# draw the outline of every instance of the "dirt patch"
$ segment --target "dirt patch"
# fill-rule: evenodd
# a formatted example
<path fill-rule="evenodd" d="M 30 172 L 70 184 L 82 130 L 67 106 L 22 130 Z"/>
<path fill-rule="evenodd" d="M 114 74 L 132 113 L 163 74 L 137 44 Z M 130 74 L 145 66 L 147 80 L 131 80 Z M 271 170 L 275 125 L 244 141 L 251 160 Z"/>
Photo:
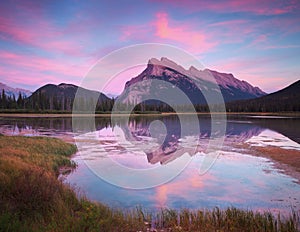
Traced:
<path fill-rule="evenodd" d="M 289 175 L 297 179 L 297 182 L 300 183 L 300 151 L 298 150 L 290 149 L 286 149 L 274 146 L 263 146 L 265 147 L 257 146 L 252 146 L 249 144 L 245 144 L 241 145 L 238 145 L 238 147 L 246 150 L 252 155 L 268 158 L 274 162 L 274 166 L 279 169 L 284 173 Z"/>

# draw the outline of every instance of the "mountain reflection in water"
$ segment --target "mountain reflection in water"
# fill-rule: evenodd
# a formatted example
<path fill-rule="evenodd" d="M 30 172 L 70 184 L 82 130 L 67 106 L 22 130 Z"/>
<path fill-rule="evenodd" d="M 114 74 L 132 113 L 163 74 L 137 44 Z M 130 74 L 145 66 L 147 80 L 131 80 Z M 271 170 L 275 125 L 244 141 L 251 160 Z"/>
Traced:
<path fill-rule="evenodd" d="M 114 161 L 131 168 L 146 169 L 169 164 L 188 153 L 193 156 L 190 163 L 181 174 L 168 183 L 153 188 L 142 190 L 133 190 L 120 188 L 109 184 L 94 174 L 86 164 L 86 160 L 97 163 L 103 158 L 94 154 L 95 148 L 92 144 L 86 147 L 87 155 L 74 156 L 74 161 L 78 163 L 78 168 L 72 173 L 66 177 L 66 181 L 80 188 L 86 195 L 90 199 L 103 202 L 113 207 L 130 208 L 140 205 L 149 209 L 158 209 L 162 207 L 179 208 L 211 208 L 218 206 L 222 208 L 233 206 L 240 208 L 259 210 L 270 210 L 274 212 L 288 213 L 292 207 L 295 211 L 300 211 L 300 186 L 295 179 L 277 170 L 269 159 L 247 155 L 251 147 L 242 145 L 276 146 L 291 149 L 299 148 L 299 136 L 300 119 L 292 118 L 255 118 L 244 116 L 228 116 L 227 127 L 225 138 L 221 153 L 212 168 L 204 175 L 199 175 L 197 171 L 202 161 L 211 136 L 211 119 L 207 116 L 200 116 L 200 132 L 195 134 L 193 128 L 188 128 L 182 132 L 178 118 L 174 116 L 168 116 L 144 117 L 131 117 L 128 124 L 122 116 L 112 124 L 110 118 L 102 117 L 97 117 L 94 124 L 87 120 L 83 120 L 80 130 L 75 133 L 72 129 L 72 118 L 1 118 L 0 125 L 0 133 L 11 135 L 44 136 L 58 137 L 68 141 L 74 141 L 73 137 L 89 132 L 98 133 L 97 143 L 101 145 Z M 126 142 L 120 142 L 113 134 L 117 129 L 123 136 Z M 142 150 L 138 146 L 144 146 L 148 149 Z M 185 117 L 188 123 L 190 117 Z M 195 151 L 195 143 L 197 153 L 188 151 Z M 189 123 L 184 124 L 189 127 Z"/>

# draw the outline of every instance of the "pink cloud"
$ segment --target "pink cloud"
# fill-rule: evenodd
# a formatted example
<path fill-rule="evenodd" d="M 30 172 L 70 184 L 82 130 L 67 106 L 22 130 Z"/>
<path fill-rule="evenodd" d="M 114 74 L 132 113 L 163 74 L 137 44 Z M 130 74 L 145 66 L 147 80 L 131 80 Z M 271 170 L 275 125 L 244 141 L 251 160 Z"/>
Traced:
<path fill-rule="evenodd" d="M 142 25 L 132 25 L 121 27 L 121 35 L 120 39 L 123 41 L 127 40 L 131 40 L 147 42 L 165 42 L 180 46 L 194 54 L 202 54 L 211 51 L 215 51 L 221 44 L 248 43 L 248 47 L 254 46 L 261 49 L 262 45 L 269 43 L 272 38 L 269 31 L 265 29 L 272 28 L 272 24 L 278 26 L 278 31 L 287 28 L 292 32 L 298 31 L 290 29 L 298 25 L 298 19 L 283 19 L 280 21 L 272 18 L 261 22 L 256 22 L 249 19 L 244 19 L 230 20 L 203 25 L 202 26 L 190 20 L 188 21 L 177 21 L 173 19 L 166 13 L 157 13 L 154 20 Z M 264 34 L 260 33 L 265 30 Z"/>
<path fill-rule="evenodd" d="M 288 13 L 296 9 L 297 5 L 294 1 L 276 2 L 272 0 L 264 1 L 255 0 L 247 1 L 232 0 L 228 1 L 225 1 L 221 3 L 212 4 L 210 9 L 214 9 L 218 11 L 244 12 L 250 12 L 261 15 L 278 15 Z"/>
<path fill-rule="evenodd" d="M 250 19 L 242 19 L 223 21 L 209 24 L 205 29 L 215 38 L 223 38 L 218 42 L 222 44 L 227 43 L 242 43 L 249 42 L 248 47 L 255 46 L 256 48 L 263 49 L 262 45 L 269 44 L 279 39 L 283 39 L 292 34 L 300 32 L 300 26 L 299 28 L 300 18 L 298 17 L 269 17 L 264 20 Z"/>
<path fill-rule="evenodd" d="M 27 21 L 32 23 L 26 23 L 18 21 L 17 17 L 10 17 L 0 16 L 0 32 L 2 39 L 16 42 L 23 45 L 37 47 L 35 48 L 40 48 L 49 52 L 59 52 L 68 55 L 75 56 L 85 56 L 88 54 L 85 53 L 81 43 L 80 43 L 82 36 L 79 29 L 77 29 L 77 33 L 72 33 L 73 39 L 68 38 L 68 35 L 65 31 L 65 29 L 60 29 L 49 20 L 42 17 L 38 19 L 34 15 L 27 16 Z"/>
<path fill-rule="evenodd" d="M 269 45 L 267 46 L 266 46 L 262 49 L 285 49 L 296 48 L 300 48 L 300 45 Z"/>
<path fill-rule="evenodd" d="M 232 73 L 237 79 L 244 80 L 248 82 L 254 86 L 258 86 L 268 93 L 276 91 L 281 89 L 289 85 L 294 79 L 298 75 L 294 73 L 287 67 L 280 65 L 280 58 L 276 57 L 255 57 L 253 58 L 239 58 L 229 59 L 213 63 L 213 64 L 208 67 L 211 69 L 218 70 L 222 72 L 227 72 Z"/>
<path fill-rule="evenodd" d="M 3 38 L 5 38 L 8 40 L 13 40 L 24 43 L 31 43 L 34 38 L 36 33 L 35 29 L 32 29 L 32 31 L 24 30 L 24 28 L 23 26 L 18 24 L 12 20 L 8 18 L 1 16 L 0 21 L 1 21 L 0 26 L 0 31 L 2 34 Z"/>
<path fill-rule="evenodd" d="M 252 45 L 255 45 L 260 44 L 266 42 L 268 40 L 268 36 L 264 34 L 260 34 L 262 35 L 259 35 L 253 40 Z"/>
<path fill-rule="evenodd" d="M 51 51 L 55 50 L 58 51 L 62 52 L 67 55 L 80 57 L 88 55 L 87 54 L 87 53 L 83 51 L 83 46 L 75 40 L 62 39 L 64 40 L 53 40 L 41 45 L 44 49 Z"/>
<path fill-rule="evenodd" d="M 1 79 L 7 83 L 13 83 L 23 85 L 27 85 L 38 86 L 47 82 L 58 83 L 62 81 L 68 81 L 72 82 L 81 80 L 94 61 L 84 49 L 82 39 L 82 34 L 79 29 L 66 33 L 67 26 L 62 27 L 57 25 L 53 20 L 48 18 L 44 13 L 42 5 L 37 2 L 23 2 L 11 6 L 15 12 L 14 15 L 10 15 L 9 9 L 0 8 L 0 31 L 1 39 L 21 45 L 27 48 L 33 48 L 40 53 L 46 52 L 50 57 L 39 56 L 33 53 L 24 55 L 12 52 L 0 51 L 1 69 Z M 77 27 L 82 28 L 78 22 Z"/>
<path fill-rule="evenodd" d="M 26 72 L 23 70 L 17 69 L 13 69 L 6 67 L 1 67 L 0 72 L 1 81 L 10 86 L 15 87 L 19 87 L 28 89 L 32 91 L 33 91 L 45 84 L 51 83 L 58 84 L 62 82 L 60 78 L 57 75 L 53 74 L 43 74 L 34 70 L 30 72 Z M 63 81 L 67 82 L 69 80 L 67 79 Z"/>
<path fill-rule="evenodd" d="M 281 38 L 286 36 L 289 34 L 293 34 L 299 32 L 300 32 L 300 26 L 299 28 L 300 21 L 300 17 L 287 17 L 281 18 L 277 17 L 269 20 L 266 20 L 262 22 L 262 27 L 265 28 L 276 28 L 280 33 L 281 31 L 280 36 Z"/>
<path fill-rule="evenodd" d="M 256 69 L 261 66 L 265 66 L 271 62 L 272 62 L 272 59 L 270 58 L 257 58 L 253 59 L 247 58 L 249 59 L 235 58 L 228 59 L 217 62 L 215 62 L 211 68 L 216 69 L 222 70 L 224 72 L 230 72 L 233 70 L 252 70 Z"/>
<path fill-rule="evenodd" d="M 190 22 L 186 23 L 182 21 L 176 21 L 171 19 L 167 13 L 162 13 L 160 12 L 156 14 L 155 20 L 149 22 L 145 25 L 136 25 L 126 26 L 122 28 L 122 34 L 120 38 L 121 40 L 125 40 L 130 39 L 148 41 L 155 42 L 159 42 L 174 43 L 175 45 L 179 45 L 193 53 L 203 53 L 207 52 L 211 50 L 217 46 L 217 42 L 212 38 L 209 33 L 205 33 L 203 30 L 199 29 L 199 25 Z"/>
<path fill-rule="evenodd" d="M 5 52 L 0 52 L 0 59 L 4 59 L 4 62 L 8 64 L 15 65 L 21 68 L 28 68 L 32 70 L 41 71 L 50 71 L 66 75 L 70 75 L 77 76 L 81 74 L 83 74 L 82 68 L 73 64 L 68 61 L 61 61 L 53 59 L 49 59 L 35 56 L 23 55 L 18 55 L 13 53 Z"/>
<path fill-rule="evenodd" d="M 121 29 L 121 35 L 120 40 L 123 41 L 127 40 L 128 39 L 143 40 L 147 39 L 148 35 L 151 34 L 152 34 L 152 30 L 151 25 L 126 25 L 128 26 L 123 26 Z"/>
<path fill-rule="evenodd" d="M 214 48 L 217 44 L 216 42 L 212 42 L 211 38 L 205 33 L 199 29 L 192 28 L 194 25 L 181 23 L 183 22 L 178 23 L 169 19 L 169 16 L 165 13 L 156 13 L 156 19 L 154 23 L 156 31 L 155 35 L 161 39 L 171 40 L 179 43 L 185 46 L 186 48 L 194 53 L 201 53 L 206 52 Z"/>
<path fill-rule="evenodd" d="M 231 20 L 214 23 L 208 24 L 206 30 L 209 31 L 212 35 L 212 36 L 219 39 L 219 43 L 223 44 L 226 43 L 230 44 L 235 43 L 240 43 L 245 41 L 245 38 L 249 38 L 253 33 L 254 35 L 256 30 L 257 25 L 252 22 L 248 20 L 242 20 L 238 19 L 240 20 Z"/>
<path fill-rule="evenodd" d="M 167 0 L 163 3 L 173 6 L 179 7 L 180 9 L 184 9 L 190 12 L 212 11 L 219 12 L 249 12 L 260 15 L 279 15 L 289 13 L 294 11 L 295 13 L 299 8 L 299 3 L 297 0 L 281 1 L 275 1 L 271 0 L 263 1 L 256 0 L 246 1 L 235 0 L 223 1 L 207 1 L 189 0 L 185 1 L 175 0 Z M 154 2 L 158 2 L 157 0 L 153 0 Z"/>
<path fill-rule="evenodd" d="M 236 19 L 238 20 L 231 20 L 223 21 L 215 23 L 210 24 L 209 26 L 220 26 L 224 27 L 222 26 L 229 27 L 236 27 L 236 25 L 242 25 L 249 22 L 247 21 L 249 20 L 240 19 Z"/>
<path fill-rule="evenodd" d="M 29 55 L 22 55 L 4 51 L 0 51 L 0 60 L 2 60 L 4 64 L 1 68 L 2 69 L 0 73 L 3 81 L 6 81 L 6 83 L 13 82 L 21 84 L 19 85 L 29 84 L 33 84 L 33 83 L 37 86 L 45 82 L 49 83 L 50 82 L 59 83 L 63 80 L 66 81 L 70 81 L 74 84 L 74 77 L 78 81 L 83 78 L 85 74 L 89 69 L 92 64 L 88 61 L 76 62 L 70 60 L 58 59 L 50 59 L 37 56 Z"/>

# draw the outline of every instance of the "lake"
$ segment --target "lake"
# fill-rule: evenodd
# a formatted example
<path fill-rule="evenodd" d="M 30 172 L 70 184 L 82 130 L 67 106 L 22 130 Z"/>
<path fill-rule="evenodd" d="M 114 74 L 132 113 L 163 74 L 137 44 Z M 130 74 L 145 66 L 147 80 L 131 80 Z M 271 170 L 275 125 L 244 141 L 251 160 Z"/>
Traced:
<path fill-rule="evenodd" d="M 79 152 L 72 158 L 78 165 L 77 169 L 64 177 L 64 181 L 76 187 L 81 194 L 85 194 L 89 199 L 102 202 L 113 207 L 122 208 L 132 208 L 139 206 L 152 210 L 163 208 L 171 208 L 210 209 L 217 206 L 223 208 L 232 206 L 245 209 L 251 209 L 261 211 L 268 210 L 285 214 L 293 209 L 300 212 L 300 189 L 299 180 L 283 166 L 258 153 L 256 148 L 278 148 L 280 152 L 286 150 L 293 152 L 297 155 L 300 150 L 300 118 L 272 117 L 264 117 L 241 115 L 230 115 L 225 122 L 216 122 L 216 124 L 226 123 L 226 129 L 220 147 L 216 146 L 214 151 L 209 150 L 210 142 L 214 140 L 212 128 L 212 119 L 208 116 L 199 116 L 199 129 L 195 129 L 189 115 L 180 118 L 174 116 L 144 116 L 134 117 L 126 121 L 122 116 L 113 121 L 106 117 L 97 117 L 91 130 L 86 127 L 74 132 L 72 126 L 72 118 L 63 117 L 51 118 L 26 118 L 2 117 L 0 124 L 0 133 L 10 135 L 43 136 L 58 137 L 70 142 L 75 142 L 79 148 Z M 203 174 L 200 169 L 210 153 L 216 154 L 208 168 Z M 134 173 L 128 174 L 116 171 L 107 164 L 121 167 Z M 179 125 L 184 124 L 184 129 Z"/>

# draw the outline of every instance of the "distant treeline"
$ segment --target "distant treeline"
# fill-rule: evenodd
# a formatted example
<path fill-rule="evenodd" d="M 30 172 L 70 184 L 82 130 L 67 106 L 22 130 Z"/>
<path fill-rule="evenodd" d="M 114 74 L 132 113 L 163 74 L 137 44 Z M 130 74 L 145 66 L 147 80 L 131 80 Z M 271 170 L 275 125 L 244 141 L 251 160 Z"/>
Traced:
<path fill-rule="evenodd" d="M 6 95 L 4 90 L 2 90 L 2 92 L 0 96 L 0 105 L 1 109 L 24 109 L 26 108 L 25 101 L 26 97 L 22 96 L 21 92 L 16 99 L 15 95 L 11 96 L 8 96 Z"/>
<path fill-rule="evenodd" d="M 69 97 L 60 97 L 52 96 L 50 97 L 40 92 L 27 98 L 20 93 L 17 97 L 13 96 L 7 96 L 3 90 L 0 99 L 0 108 L 2 112 L 20 112 L 29 113 L 33 112 L 54 113 L 72 113 L 74 98 Z M 132 108 L 134 112 L 194 112 L 192 111 L 201 112 L 219 111 L 220 106 L 211 106 L 198 104 L 193 106 L 191 105 L 177 105 L 172 107 L 166 103 L 158 102 L 155 104 L 148 104 L 144 102 L 133 106 L 122 103 L 116 103 L 115 99 L 105 98 L 99 99 L 96 103 L 94 98 L 82 97 L 77 100 L 77 109 L 84 111 L 90 110 L 91 106 L 96 106 L 94 110 L 99 113 L 104 112 L 111 112 L 113 108 L 118 111 L 122 112 Z M 297 98 L 287 99 L 260 98 L 256 99 L 244 100 L 226 103 L 226 112 L 275 112 L 300 111 L 300 102 Z"/>
<path fill-rule="evenodd" d="M 0 107 L 2 111 L 6 111 L 10 110 L 12 111 L 17 110 L 21 112 L 71 112 L 73 108 L 74 98 L 70 97 L 66 97 L 48 96 L 40 92 L 34 94 L 29 97 L 24 97 L 20 92 L 17 98 L 13 95 L 14 96 L 7 96 L 3 90 L 0 99 Z M 80 97 L 77 102 L 79 104 L 78 108 L 85 110 L 89 106 L 95 104 L 96 106 L 95 110 L 100 112 L 105 111 L 111 111 L 114 104 L 114 99 L 100 99 L 97 103 L 93 102 L 93 98 L 84 97 Z"/>
<path fill-rule="evenodd" d="M 288 101 L 284 101 L 284 99 L 271 100 L 257 99 L 252 99 L 254 100 L 239 101 L 227 103 L 226 106 L 227 112 L 299 112 L 300 110 L 300 101 L 297 99 L 289 99 Z"/>
<path fill-rule="evenodd" d="M 60 97 L 52 96 L 48 96 L 40 92 L 37 93 L 27 98 L 23 96 L 19 93 L 18 97 L 12 96 L 7 96 L 3 90 L 0 99 L 0 107 L 3 112 L 22 112 L 27 113 L 34 112 L 57 113 L 61 113 L 72 112 L 74 102 L 74 98 L 61 96 Z M 76 102 L 78 104 L 76 108 L 85 111 L 89 111 L 92 106 L 96 106 L 94 110 L 99 113 L 104 112 L 111 112 L 113 108 L 117 111 L 128 111 L 128 109 L 133 109 L 134 112 L 190 112 L 195 110 L 195 109 L 199 112 L 209 112 L 209 109 L 207 105 L 195 105 L 195 107 L 190 105 L 177 105 L 173 108 L 167 104 L 162 102 L 158 102 L 157 104 L 152 104 L 142 103 L 135 106 L 123 103 L 116 103 L 115 99 L 103 98 L 95 102 L 94 98 L 88 97 L 79 97 Z"/>

